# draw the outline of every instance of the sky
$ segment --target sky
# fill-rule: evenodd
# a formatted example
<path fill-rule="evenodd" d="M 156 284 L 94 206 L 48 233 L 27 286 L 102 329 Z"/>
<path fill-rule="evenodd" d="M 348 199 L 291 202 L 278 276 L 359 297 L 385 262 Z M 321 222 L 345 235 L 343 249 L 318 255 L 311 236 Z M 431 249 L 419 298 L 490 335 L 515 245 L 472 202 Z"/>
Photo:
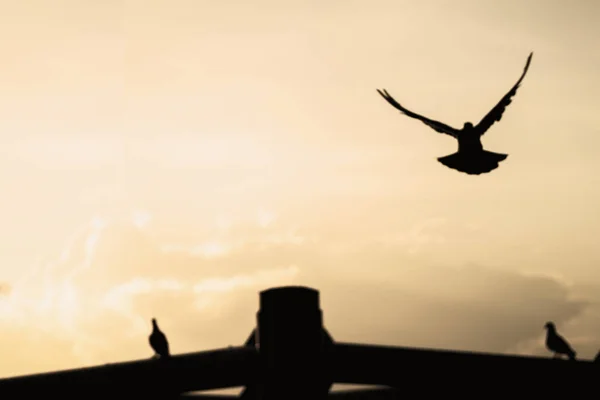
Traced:
<path fill-rule="evenodd" d="M 242 344 L 255 325 L 259 291 L 275 286 L 304 285 L 319 289 L 325 326 L 337 341 L 547 356 L 543 325 L 550 319 L 583 359 L 592 359 L 600 348 L 600 213 L 600 160 L 592 150 L 600 145 L 599 3 L 591 1 L 386 0 L 124 1 L 69 0 L 12 2 L 0 1 L 0 191 L 3 195 L 0 210 L 0 377 L 152 357 L 148 341 L 153 316 L 167 335 L 174 354 Z M 435 158 L 456 152 L 457 142 L 394 110 L 374 89 L 383 88 L 409 109 L 459 128 L 467 121 L 477 123 L 517 81 L 530 51 L 535 53 L 528 73 L 503 118 L 482 137 L 486 149 L 510 155 L 491 173 L 473 177 L 444 167 Z"/>

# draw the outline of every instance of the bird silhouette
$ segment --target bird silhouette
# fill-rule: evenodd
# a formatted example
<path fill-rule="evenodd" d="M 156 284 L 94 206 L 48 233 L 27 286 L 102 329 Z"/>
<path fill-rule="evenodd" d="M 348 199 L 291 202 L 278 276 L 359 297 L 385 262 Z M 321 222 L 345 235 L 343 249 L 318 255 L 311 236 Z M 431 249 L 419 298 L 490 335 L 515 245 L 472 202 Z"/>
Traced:
<path fill-rule="evenodd" d="M 445 166 L 470 175 L 478 175 L 489 172 L 497 168 L 500 162 L 506 159 L 508 154 L 497 153 L 484 150 L 481 141 L 481 137 L 495 122 L 500 121 L 505 110 L 511 102 L 528 70 L 533 53 L 528 56 L 523 73 L 511 90 L 495 105 L 475 127 L 471 122 L 465 122 L 462 129 L 457 129 L 438 121 L 427 118 L 405 108 L 394 99 L 384 88 L 383 92 L 377 88 L 378 93 L 389 103 L 404 114 L 421 121 L 436 131 L 454 137 L 458 142 L 458 152 L 436 159 Z"/>
<path fill-rule="evenodd" d="M 153 329 L 149 337 L 149 342 L 152 348 L 156 352 L 155 357 L 158 356 L 161 358 L 166 358 L 170 356 L 169 349 L 169 345 L 166 337 L 164 333 L 159 328 L 155 318 L 152 318 L 152 323 Z"/>
<path fill-rule="evenodd" d="M 567 355 L 570 360 L 575 360 L 576 356 L 576 352 L 574 351 L 566 340 L 556 332 L 555 326 L 553 322 L 548 322 L 544 325 L 547 330 L 546 341 L 545 343 L 547 348 L 554 353 L 555 358 L 562 354 Z"/>

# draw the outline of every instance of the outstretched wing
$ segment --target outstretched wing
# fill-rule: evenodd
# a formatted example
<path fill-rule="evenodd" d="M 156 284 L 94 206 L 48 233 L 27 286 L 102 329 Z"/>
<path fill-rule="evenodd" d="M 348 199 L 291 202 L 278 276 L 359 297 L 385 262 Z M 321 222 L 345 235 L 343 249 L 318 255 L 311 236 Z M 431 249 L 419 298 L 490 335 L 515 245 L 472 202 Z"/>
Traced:
<path fill-rule="evenodd" d="M 512 102 L 512 98 L 516 93 L 520 85 L 528 70 L 531 60 L 533 53 L 532 51 L 528 57 L 524 70 L 520 78 L 512 88 L 500 101 L 479 123 L 474 129 L 479 132 L 480 135 L 483 135 L 495 122 L 500 121 L 505 110 L 508 105 Z"/>
<path fill-rule="evenodd" d="M 421 121 L 436 131 L 440 133 L 444 133 L 456 138 L 459 132 L 460 131 L 456 129 L 438 121 L 432 120 L 413 112 L 408 110 L 402 106 L 384 89 L 383 92 L 377 88 L 378 93 L 394 107 L 406 115 L 413 118 L 417 119 Z"/>

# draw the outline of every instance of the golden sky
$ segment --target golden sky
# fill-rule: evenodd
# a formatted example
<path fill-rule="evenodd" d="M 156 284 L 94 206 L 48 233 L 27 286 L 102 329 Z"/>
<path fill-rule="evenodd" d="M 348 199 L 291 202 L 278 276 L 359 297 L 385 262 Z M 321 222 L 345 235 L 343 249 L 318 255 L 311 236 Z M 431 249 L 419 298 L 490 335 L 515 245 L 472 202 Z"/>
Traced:
<path fill-rule="evenodd" d="M 21 1 L 0 1 L 0 191 L 3 205 L 0 209 L 0 347 L 2 376 L 150 357 L 150 318 L 156 317 L 175 354 L 243 343 L 254 325 L 259 291 L 277 285 L 302 284 L 320 289 L 325 323 L 336 340 L 543 355 L 544 322 L 552 319 L 582 358 L 592 358 L 600 348 L 600 213 L 600 159 L 593 150 L 600 146 L 600 53 L 597 47 L 599 3 L 591 1 L 385 0 L 301 0 Z M 478 122 L 517 81 L 530 51 L 534 51 L 531 69 L 503 118 L 482 138 L 486 148 L 510 156 L 488 175 L 468 176 L 442 166 L 435 158 L 455 152 L 457 142 L 395 111 L 374 90 L 383 87 L 409 109 L 460 128 L 465 121 Z"/>

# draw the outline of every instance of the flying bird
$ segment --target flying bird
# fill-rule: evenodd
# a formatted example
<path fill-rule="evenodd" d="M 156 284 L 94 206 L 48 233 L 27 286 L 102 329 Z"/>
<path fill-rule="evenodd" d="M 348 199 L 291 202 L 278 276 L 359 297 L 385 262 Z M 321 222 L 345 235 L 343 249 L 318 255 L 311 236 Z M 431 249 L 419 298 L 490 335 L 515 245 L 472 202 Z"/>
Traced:
<path fill-rule="evenodd" d="M 560 335 L 556 331 L 555 326 L 553 322 L 548 322 L 544 325 L 547 331 L 546 340 L 545 344 L 547 348 L 555 354 L 555 358 L 562 354 L 563 355 L 567 355 L 570 360 L 575 360 L 576 356 L 576 352 L 572 349 L 568 342 Z"/>
<path fill-rule="evenodd" d="M 454 137 L 458 142 L 458 152 L 436 159 L 445 166 L 470 175 L 477 175 L 490 172 L 498 167 L 499 163 L 507 158 L 508 154 L 497 153 L 484 150 L 480 138 L 495 122 L 500 121 L 505 110 L 511 102 L 528 70 L 532 58 L 533 52 L 528 57 L 523 73 L 511 90 L 495 105 L 475 127 L 471 122 L 465 122 L 462 129 L 457 129 L 438 121 L 427 118 L 414 112 L 410 111 L 397 102 L 386 90 L 377 90 L 381 96 L 393 106 L 407 116 L 417 119 L 436 131 Z"/>
<path fill-rule="evenodd" d="M 158 326 L 155 318 L 152 318 L 152 323 L 153 329 L 149 337 L 149 342 L 152 348 L 156 352 L 155 356 L 159 356 L 161 358 L 166 358 L 170 356 L 169 349 L 169 345 L 166 337 L 164 333 L 160 330 Z"/>

